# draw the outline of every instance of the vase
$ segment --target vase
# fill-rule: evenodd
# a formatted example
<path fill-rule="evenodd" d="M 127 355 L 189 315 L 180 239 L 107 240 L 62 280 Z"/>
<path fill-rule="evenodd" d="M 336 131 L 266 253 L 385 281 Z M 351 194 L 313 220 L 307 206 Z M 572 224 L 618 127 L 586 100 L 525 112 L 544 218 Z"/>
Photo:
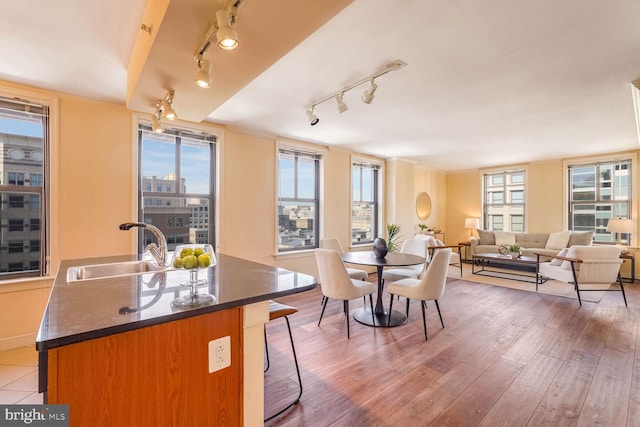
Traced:
<path fill-rule="evenodd" d="M 373 251 L 376 257 L 379 258 L 384 258 L 388 252 L 388 248 L 385 240 L 381 238 L 376 238 L 373 243 Z"/>
<path fill-rule="evenodd" d="M 520 255 L 520 253 L 518 252 L 511 252 L 509 253 L 512 259 L 518 259 Z"/>

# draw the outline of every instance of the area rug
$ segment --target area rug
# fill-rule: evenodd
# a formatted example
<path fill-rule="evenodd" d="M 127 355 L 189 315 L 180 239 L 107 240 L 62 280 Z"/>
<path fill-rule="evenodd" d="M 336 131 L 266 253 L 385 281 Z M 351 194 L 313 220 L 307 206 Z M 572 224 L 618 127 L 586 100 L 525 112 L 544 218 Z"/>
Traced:
<path fill-rule="evenodd" d="M 450 266 L 448 274 L 449 279 L 460 279 L 467 281 L 480 283 L 533 292 L 537 291 L 535 283 L 523 282 L 505 278 L 491 277 L 484 275 L 472 274 L 472 270 L 470 264 L 463 264 L 463 275 L 461 279 L 460 271 L 459 267 Z M 550 280 L 538 286 L 538 292 L 577 300 L 577 296 L 573 285 L 563 282 L 555 280 Z M 598 302 L 603 298 L 605 291 L 589 291 L 580 293 L 582 301 Z M 612 285 L 592 284 L 580 285 L 581 290 L 596 289 L 601 289 L 610 287 Z M 505 274 L 509 274 L 510 270 L 504 269 Z M 515 271 L 512 273 L 520 273 Z"/>

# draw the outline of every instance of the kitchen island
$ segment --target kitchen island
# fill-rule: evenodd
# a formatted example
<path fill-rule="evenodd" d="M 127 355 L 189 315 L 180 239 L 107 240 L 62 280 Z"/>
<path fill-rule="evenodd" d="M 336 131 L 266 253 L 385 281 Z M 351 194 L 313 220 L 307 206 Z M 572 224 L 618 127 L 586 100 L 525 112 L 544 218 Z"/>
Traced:
<path fill-rule="evenodd" d="M 217 265 L 199 272 L 209 282 L 198 290 L 216 297 L 213 304 L 185 310 L 172 308 L 171 300 L 189 293 L 189 287 L 178 284 L 189 277 L 188 271 L 180 270 L 76 281 L 67 279 L 67 269 L 75 266 L 133 261 L 138 256 L 125 256 L 62 261 L 56 278 L 36 341 L 40 357 L 40 390 L 49 404 L 70 404 L 70 425 L 262 425 L 263 409 L 263 363 L 264 345 L 263 328 L 268 319 L 268 300 L 312 289 L 318 284 L 314 277 L 217 253 Z M 230 350 L 228 367 L 211 372 L 211 360 L 217 357 L 209 342 L 228 337 Z"/>

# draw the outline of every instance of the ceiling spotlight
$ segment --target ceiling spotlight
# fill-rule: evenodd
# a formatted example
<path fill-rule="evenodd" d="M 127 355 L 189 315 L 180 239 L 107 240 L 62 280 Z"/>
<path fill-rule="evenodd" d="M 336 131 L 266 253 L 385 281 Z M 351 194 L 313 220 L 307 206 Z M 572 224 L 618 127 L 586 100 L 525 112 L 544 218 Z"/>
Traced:
<path fill-rule="evenodd" d="M 309 109 L 307 109 L 306 112 L 310 125 L 313 126 L 317 124 L 319 122 L 319 118 L 313 113 L 313 108 Z"/>
<path fill-rule="evenodd" d="M 159 121 L 160 111 L 158 108 L 152 117 L 152 129 L 153 133 L 163 133 L 164 129 Z"/>
<path fill-rule="evenodd" d="M 203 55 L 198 55 L 196 59 L 198 66 L 198 70 L 195 77 L 195 83 L 199 86 L 203 88 L 210 88 L 212 83 L 211 69 L 211 65 L 210 61 L 203 59 Z"/>
<path fill-rule="evenodd" d="M 372 79 L 370 88 L 365 91 L 361 98 L 364 103 L 369 104 L 371 103 L 374 97 L 375 92 L 377 88 L 377 86 L 374 81 L 374 79 Z"/>
<path fill-rule="evenodd" d="M 237 33 L 233 27 L 235 23 L 235 17 L 237 13 L 237 9 L 230 4 L 229 10 L 220 10 L 216 12 L 217 29 L 216 34 L 217 43 L 220 48 L 224 50 L 232 50 L 238 47 L 239 43 Z"/>
<path fill-rule="evenodd" d="M 174 95 L 174 91 L 169 91 L 165 97 L 161 100 L 162 112 L 163 117 L 171 121 L 176 119 L 177 117 L 176 113 L 172 106 Z"/>
<path fill-rule="evenodd" d="M 337 105 L 338 112 L 341 113 L 342 113 L 349 109 L 348 108 L 347 104 L 343 102 L 343 98 L 344 92 L 341 93 L 335 97 Z"/>

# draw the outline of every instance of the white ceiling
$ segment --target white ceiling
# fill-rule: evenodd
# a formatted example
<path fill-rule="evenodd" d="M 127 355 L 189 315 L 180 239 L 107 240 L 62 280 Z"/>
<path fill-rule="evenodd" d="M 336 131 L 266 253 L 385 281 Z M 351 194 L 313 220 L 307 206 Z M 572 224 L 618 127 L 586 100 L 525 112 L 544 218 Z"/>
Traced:
<path fill-rule="evenodd" d="M 429 0 L 357 0 L 252 80 L 213 111 L 205 120 L 226 124 L 231 128 L 266 137 L 280 136 L 341 147 L 387 158 L 406 158 L 429 167 L 454 170 L 637 149 L 638 143 L 630 82 L 640 77 L 640 2 L 629 0 L 538 0 L 530 3 L 505 0 L 463 0 L 452 2 Z M 0 22 L 0 79 L 98 99 L 126 103 L 126 69 L 146 3 L 142 0 L 113 0 L 105 3 L 82 0 L 30 0 L 3 5 Z M 309 126 L 303 107 L 371 74 L 398 58 L 409 65 L 379 78 L 375 100 L 368 105 L 359 101 L 366 84 L 346 93 L 344 99 L 350 109 L 340 115 L 331 99 L 315 108 L 320 124 Z M 250 49 L 251 40 L 243 40 L 240 25 L 256 0 L 246 0 L 239 9 L 240 49 Z M 225 55 L 215 56 L 219 67 Z M 286 26 L 273 31 L 287 32 Z"/>

